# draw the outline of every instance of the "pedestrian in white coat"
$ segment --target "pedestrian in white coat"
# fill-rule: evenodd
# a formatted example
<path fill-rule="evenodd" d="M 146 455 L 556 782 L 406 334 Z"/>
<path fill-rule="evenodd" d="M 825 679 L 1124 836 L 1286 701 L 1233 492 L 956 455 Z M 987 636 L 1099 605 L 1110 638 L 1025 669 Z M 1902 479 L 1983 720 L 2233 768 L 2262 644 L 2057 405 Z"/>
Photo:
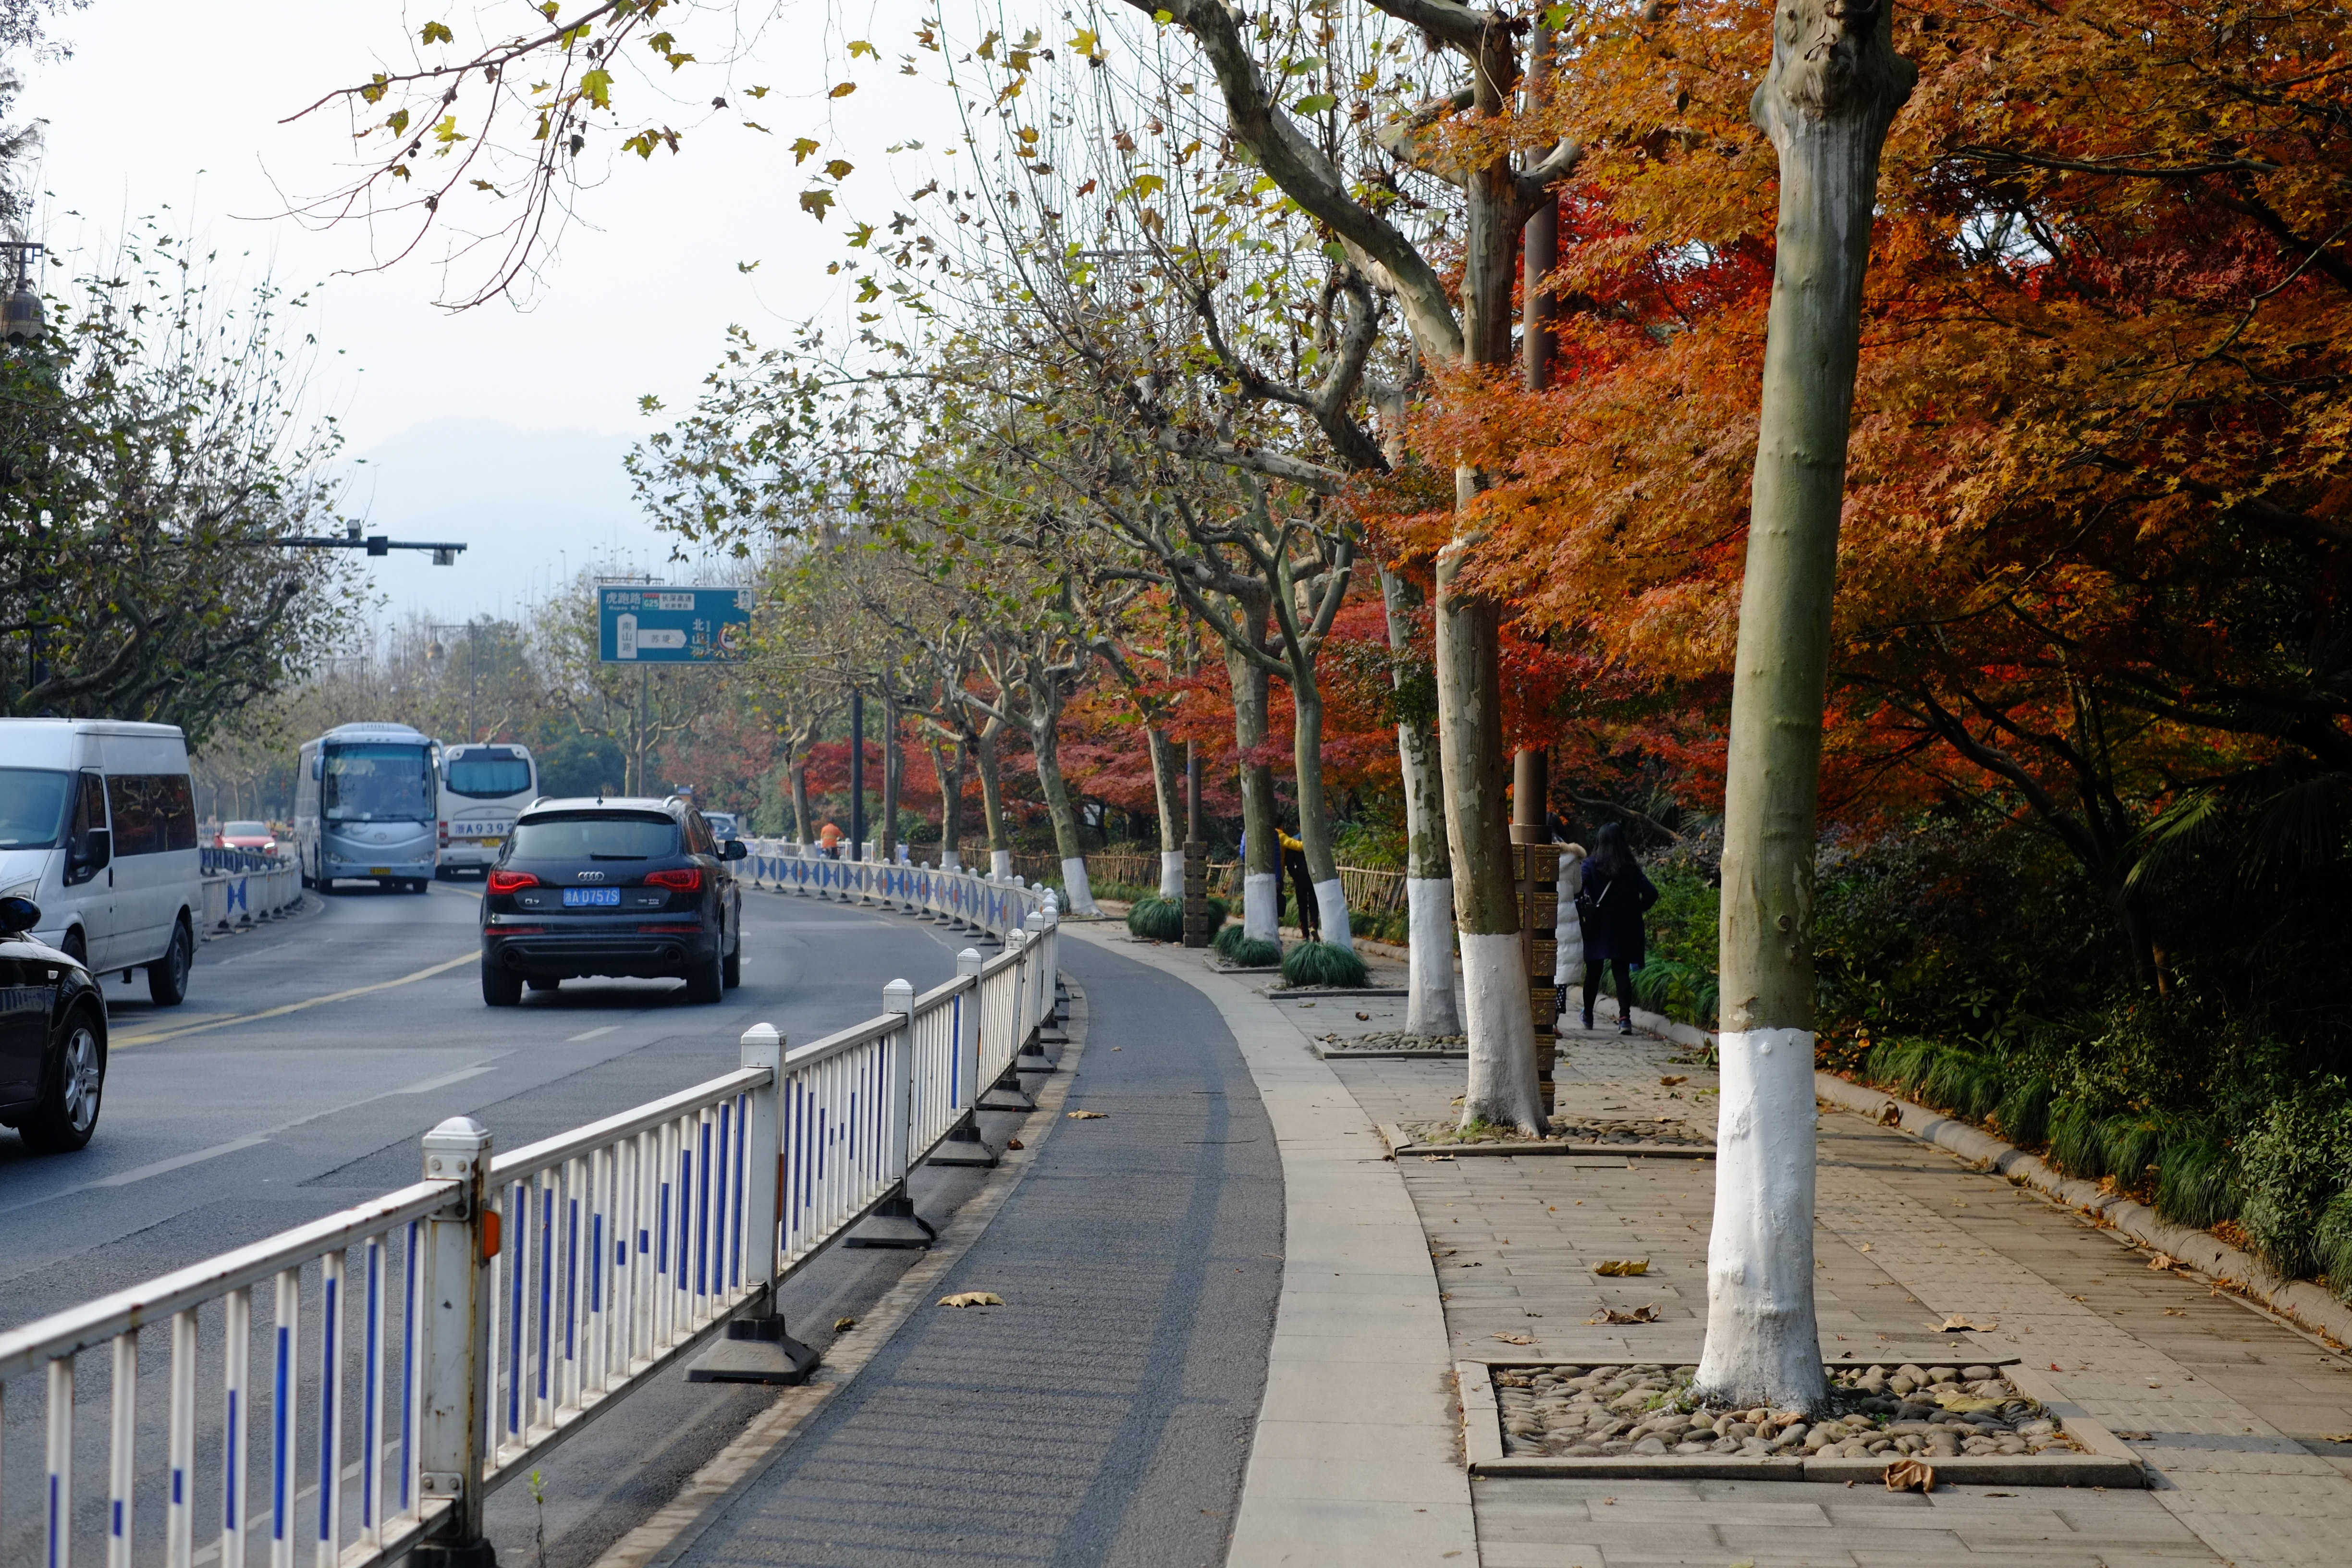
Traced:
<path fill-rule="evenodd" d="M 1556 1016 L 1564 1016 L 1571 986 L 1581 982 L 1585 963 L 1581 920 L 1576 901 L 1582 887 L 1586 849 L 1579 843 L 1563 841 L 1559 858 L 1557 882 L 1558 910 L 1555 930 L 1557 956 L 1555 965 Z M 1565 833 L 1555 827 L 1555 839 L 1565 840 Z"/>

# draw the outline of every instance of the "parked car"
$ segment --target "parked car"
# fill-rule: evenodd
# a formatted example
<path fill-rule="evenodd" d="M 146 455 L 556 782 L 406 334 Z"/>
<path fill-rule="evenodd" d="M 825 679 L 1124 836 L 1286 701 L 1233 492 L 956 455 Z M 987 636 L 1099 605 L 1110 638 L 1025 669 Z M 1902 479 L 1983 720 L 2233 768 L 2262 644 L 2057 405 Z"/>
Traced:
<path fill-rule="evenodd" d="M 16 1129 L 28 1145 L 43 1152 L 72 1152 L 86 1146 L 95 1130 L 102 1098 L 106 1061 L 107 1017 L 102 993 L 89 969 L 67 953 L 27 934 L 41 922 L 42 911 L 30 899 L 0 896 L 0 1124 Z"/>
<path fill-rule="evenodd" d="M 566 979 L 591 975 L 684 978 L 689 1002 L 712 1005 L 740 980 L 740 892 L 731 867 L 748 853 L 740 839 L 719 843 L 703 816 L 680 798 L 542 799 L 524 808 L 486 880 L 482 909 L 481 984 L 487 1005 L 515 1005 L 525 989 L 553 991 Z"/>
<path fill-rule="evenodd" d="M 231 821 L 222 825 L 215 835 L 215 847 L 250 850 L 274 854 L 278 847 L 277 835 L 268 823 L 257 821 Z"/>
<path fill-rule="evenodd" d="M 94 720 L 0 719 L 0 896 L 28 900 L 41 910 L 42 927 L 31 935 L 98 974 L 145 966 L 152 998 L 162 1006 L 182 1003 L 195 951 L 195 925 L 204 901 L 197 823 L 184 734 L 176 726 Z"/>

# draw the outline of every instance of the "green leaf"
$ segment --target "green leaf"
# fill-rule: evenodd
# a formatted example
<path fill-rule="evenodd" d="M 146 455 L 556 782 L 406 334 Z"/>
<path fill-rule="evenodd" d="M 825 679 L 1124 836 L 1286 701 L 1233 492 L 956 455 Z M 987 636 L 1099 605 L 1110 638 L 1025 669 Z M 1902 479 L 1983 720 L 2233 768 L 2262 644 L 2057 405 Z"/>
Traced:
<path fill-rule="evenodd" d="M 441 22 L 429 22 L 422 27 L 420 37 L 421 42 L 427 45 L 437 43 L 454 43 L 454 36 L 450 28 Z"/>
<path fill-rule="evenodd" d="M 394 111 L 388 117 L 386 127 L 395 137 L 404 134 L 410 121 L 410 111 L 404 108 Z"/>
<path fill-rule="evenodd" d="M 1316 114 L 1333 107 L 1336 102 L 1335 95 L 1323 93 L 1309 95 L 1299 100 L 1292 106 L 1294 112 L 1305 115 Z"/>
<path fill-rule="evenodd" d="M 860 223 L 854 226 L 847 242 L 853 247 L 867 247 L 876 231 L 876 226 L 870 223 Z"/>
<path fill-rule="evenodd" d="M 820 187 L 803 192 L 798 198 L 799 208 L 823 222 L 826 212 L 835 203 L 835 197 L 832 191 Z"/>
<path fill-rule="evenodd" d="M 797 139 L 792 145 L 796 165 L 805 162 L 808 157 L 819 150 L 821 144 L 815 140 L 804 136 Z"/>
<path fill-rule="evenodd" d="M 610 72 L 600 68 L 587 72 L 582 77 L 580 90 L 595 107 L 608 109 L 612 79 Z"/>

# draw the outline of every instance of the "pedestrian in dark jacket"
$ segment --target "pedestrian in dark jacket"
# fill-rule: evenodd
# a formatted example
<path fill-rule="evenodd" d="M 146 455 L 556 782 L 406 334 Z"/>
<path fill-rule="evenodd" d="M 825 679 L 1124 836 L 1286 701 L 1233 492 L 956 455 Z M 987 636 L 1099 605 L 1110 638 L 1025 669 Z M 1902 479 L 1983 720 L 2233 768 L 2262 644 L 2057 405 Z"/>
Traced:
<path fill-rule="evenodd" d="M 1593 1013 L 1602 963 L 1612 966 L 1622 1035 L 1633 1034 L 1631 971 L 1643 965 L 1645 956 L 1644 916 L 1660 896 L 1634 858 L 1620 825 L 1612 822 L 1598 828 L 1592 851 L 1585 862 L 1577 903 L 1582 929 L 1584 968 L 1582 1022 L 1585 1029 L 1593 1028 Z"/>

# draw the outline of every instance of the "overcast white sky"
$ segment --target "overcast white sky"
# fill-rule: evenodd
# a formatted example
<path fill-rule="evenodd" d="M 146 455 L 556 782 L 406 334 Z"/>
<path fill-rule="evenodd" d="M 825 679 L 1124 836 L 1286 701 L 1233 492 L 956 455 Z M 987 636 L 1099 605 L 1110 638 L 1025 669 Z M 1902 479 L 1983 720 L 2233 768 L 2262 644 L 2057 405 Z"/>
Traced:
<path fill-rule="evenodd" d="M 915 6 L 882 5 L 858 13 L 814 0 L 677 6 L 667 24 L 707 62 L 729 53 L 737 15 L 766 23 L 735 64 L 679 72 L 673 102 L 655 102 L 624 77 L 627 115 L 690 128 L 681 155 L 625 161 L 601 188 L 587 192 L 530 310 L 497 303 L 454 314 L 436 307 L 444 279 L 427 255 L 357 277 L 384 238 L 353 223 L 322 229 L 284 216 L 290 199 L 331 191 L 348 173 L 349 129 L 340 110 L 292 127 L 277 122 L 331 88 L 408 61 L 406 46 L 425 21 L 447 19 L 463 43 L 480 24 L 462 5 L 414 6 L 385 0 L 97 0 L 55 26 L 74 55 L 63 63 L 18 62 L 29 83 L 20 112 L 46 121 L 34 236 L 53 246 L 48 287 L 103 261 L 128 226 L 150 213 L 216 251 L 215 281 L 237 289 L 268 273 L 290 289 L 314 291 L 309 323 L 321 342 L 311 396 L 342 420 L 352 455 L 366 458 L 352 500 L 395 536 L 464 539 L 471 547 L 452 570 L 407 554 L 370 564 L 393 616 L 421 608 L 446 621 L 517 605 L 593 558 L 659 563 L 667 547 L 637 513 L 618 463 L 630 440 L 658 427 L 635 408 L 644 393 L 686 407 L 733 322 L 773 342 L 803 317 L 841 313 L 839 282 L 824 269 L 842 250 L 843 208 L 822 228 L 794 205 L 807 171 L 794 169 L 788 143 L 805 132 L 860 165 L 843 198 L 851 214 L 887 218 L 892 196 L 925 179 L 929 153 L 884 157 L 885 145 L 921 137 L 936 149 L 955 140 L 953 110 L 938 88 L 894 73 L 917 20 Z M 826 100 L 849 37 L 871 37 L 886 60 L 858 59 L 856 94 Z M 526 7 L 507 0 L 478 14 L 519 31 Z M 757 83 L 773 90 L 755 105 L 740 90 Z M 743 129 L 746 110 L 775 134 Z M 726 90 L 735 112 L 708 109 Z"/>

